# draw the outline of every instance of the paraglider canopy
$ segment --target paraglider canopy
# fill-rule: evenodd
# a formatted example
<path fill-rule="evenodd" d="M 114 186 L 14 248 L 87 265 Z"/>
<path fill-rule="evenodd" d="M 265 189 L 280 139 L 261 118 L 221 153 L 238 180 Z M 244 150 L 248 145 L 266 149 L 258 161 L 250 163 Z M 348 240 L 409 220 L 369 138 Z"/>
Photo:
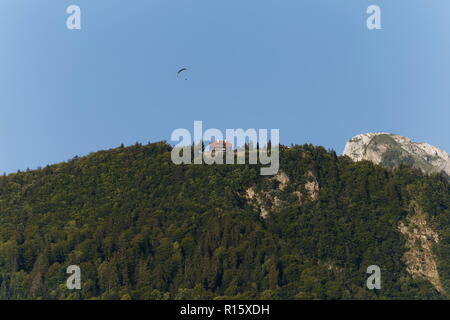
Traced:
<path fill-rule="evenodd" d="M 178 76 L 183 72 L 189 70 L 187 68 L 183 68 L 179 70 L 178 70 L 177 74 Z"/>
<path fill-rule="evenodd" d="M 177 77 L 182 73 L 188 70 L 187 68 L 180 68 L 182 69 L 178 70 L 177 75 Z M 187 80 L 187 78 L 184 79 Z"/>

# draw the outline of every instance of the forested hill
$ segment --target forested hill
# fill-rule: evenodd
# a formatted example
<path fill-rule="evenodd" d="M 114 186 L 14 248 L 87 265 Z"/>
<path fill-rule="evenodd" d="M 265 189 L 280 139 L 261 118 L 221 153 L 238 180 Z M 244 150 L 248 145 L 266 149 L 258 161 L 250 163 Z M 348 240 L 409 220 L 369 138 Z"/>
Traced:
<path fill-rule="evenodd" d="M 350 159 L 311 145 L 295 146 L 281 152 L 280 173 L 274 177 L 262 177 L 256 165 L 173 165 L 170 159 L 171 147 L 163 142 L 102 151 L 38 170 L 0 177 L 0 299 L 7 299 L 228 299 L 372 299 L 413 298 L 448 299 L 450 290 L 450 188 L 447 179 L 437 175 L 427 176 L 412 168 L 387 169 L 365 161 L 353 163 Z M 81 269 L 81 290 L 68 290 L 66 268 L 70 265 L 79 265 Z M 366 289 L 367 269 L 372 264 L 381 268 L 381 290 Z"/>

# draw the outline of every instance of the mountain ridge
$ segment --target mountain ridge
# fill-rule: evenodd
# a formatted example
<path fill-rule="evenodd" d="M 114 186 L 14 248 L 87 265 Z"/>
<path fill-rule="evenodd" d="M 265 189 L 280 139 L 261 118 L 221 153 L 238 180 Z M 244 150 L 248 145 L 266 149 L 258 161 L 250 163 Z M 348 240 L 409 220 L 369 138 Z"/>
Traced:
<path fill-rule="evenodd" d="M 276 178 L 259 176 L 259 165 L 175 165 L 170 161 L 171 146 L 162 142 L 101 151 L 37 170 L 0 177 L 0 299 L 331 299 L 447 299 L 450 283 L 448 272 L 450 239 L 450 189 L 448 181 L 439 176 L 428 176 L 408 167 L 390 169 L 368 162 L 354 162 L 322 147 L 295 145 L 280 152 L 280 174 Z M 365 287 L 369 265 L 379 265 L 382 271 L 382 291 L 372 291 Z M 81 290 L 68 290 L 65 286 L 67 278 L 66 267 L 77 264 L 81 270 Z"/>
<path fill-rule="evenodd" d="M 400 135 L 383 132 L 378 133 L 368 133 L 356 135 L 347 142 L 344 149 L 343 155 L 348 156 L 354 161 L 368 160 L 388 167 L 397 167 L 401 164 L 406 164 L 416 168 L 420 169 L 425 173 L 439 173 L 443 172 L 450 178 L 450 155 L 445 151 L 427 143 L 413 141 L 409 138 Z"/>

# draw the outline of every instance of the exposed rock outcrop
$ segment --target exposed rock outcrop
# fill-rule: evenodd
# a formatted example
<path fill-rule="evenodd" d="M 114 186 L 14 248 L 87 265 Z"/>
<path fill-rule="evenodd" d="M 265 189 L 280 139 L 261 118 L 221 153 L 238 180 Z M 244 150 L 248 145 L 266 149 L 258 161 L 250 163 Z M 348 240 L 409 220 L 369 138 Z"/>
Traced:
<path fill-rule="evenodd" d="M 407 272 L 414 277 L 420 277 L 429 281 L 437 291 L 442 292 L 443 289 L 439 275 L 436 260 L 432 250 L 434 244 L 439 242 L 439 235 L 429 227 L 425 215 L 420 208 L 415 202 L 411 202 L 410 210 L 413 214 L 409 216 L 403 221 L 399 223 L 398 229 L 405 237 L 407 250 L 404 256 L 404 259 L 407 266 Z"/>
<path fill-rule="evenodd" d="M 258 193 L 255 192 L 254 188 L 250 188 L 246 190 L 246 195 L 245 195 L 247 199 L 253 201 L 256 206 L 260 211 L 260 215 L 263 219 L 267 218 L 269 211 L 275 209 L 280 206 L 282 202 L 274 193 L 276 190 L 272 190 Z M 289 183 L 289 177 L 285 173 L 280 170 L 277 175 L 271 178 L 271 180 L 275 180 L 279 182 L 277 190 L 283 191 Z M 266 205 L 268 202 L 272 204 L 271 206 Z"/>
<path fill-rule="evenodd" d="M 368 133 L 358 135 L 349 140 L 345 147 L 343 155 L 349 156 L 354 161 L 368 160 L 388 167 L 395 167 L 401 164 L 407 164 L 419 169 L 426 173 L 436 173 L 443 172 L 450 177 L 450 155 L 446 152 L 438 148 L 426 143 L 420 143 L 411 141 L 411 139 L 398 135 L 386 133 Z"/>
<path fill-rule="evenodd" d="M 309 195 L 309 196 L 313 201 L 318 199 L 319 188 L 319 184 L 316 177 L 314 175 L 310 170 L 308 173 L 308 177 L 309 181 L 305 184 L 305 188 L 307 191 Z"/>
<path fill-rule="evenodd" d="M 269 190 L 256 192 L 253 187 L 247 189 L 244 197 L 260 212 L 260 216 L 264 219 L 268 216 L 269 212 L 279 209 L 285 206 L 285 201 L 281 200 L 279 196 L 284 192 L 285 192 L 290 182 L 290 178 L 285 173 L 280 170 L 277 175 L 269 179 L 278 182 L 278 186 L 276 188 Z M 306 193 L 306 195 L 300 191 L 289 191 L 290 193 L 295 195 L 298 199 L 300 204 L 307 200 L 311 200 L 314 201 L 318 199 L 319 185 L 317 179 L 310 170 L 306 175 L 307 181 L 304 186 Z"/>

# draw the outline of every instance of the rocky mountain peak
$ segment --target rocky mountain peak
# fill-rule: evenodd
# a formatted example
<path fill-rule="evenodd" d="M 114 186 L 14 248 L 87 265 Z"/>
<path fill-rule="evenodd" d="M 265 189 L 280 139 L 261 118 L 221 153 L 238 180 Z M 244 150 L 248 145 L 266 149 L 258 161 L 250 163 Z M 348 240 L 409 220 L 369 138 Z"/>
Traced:
<path fill-rule="evenodd" d="M 355 136 L 349 140 L 346 144 L 343 155 L 349 156 L 354 161 L 368 160 L 388 167 L 395 167 L 401 164 L 407 164 L 420 169 L 426 173 L 430 173 L 443 172 L 450 177 L 450 155 L 445 151 L 426 143 L 415 142 L 408 138 L 399 135 L 387 133 L 367 133 Z"/>

